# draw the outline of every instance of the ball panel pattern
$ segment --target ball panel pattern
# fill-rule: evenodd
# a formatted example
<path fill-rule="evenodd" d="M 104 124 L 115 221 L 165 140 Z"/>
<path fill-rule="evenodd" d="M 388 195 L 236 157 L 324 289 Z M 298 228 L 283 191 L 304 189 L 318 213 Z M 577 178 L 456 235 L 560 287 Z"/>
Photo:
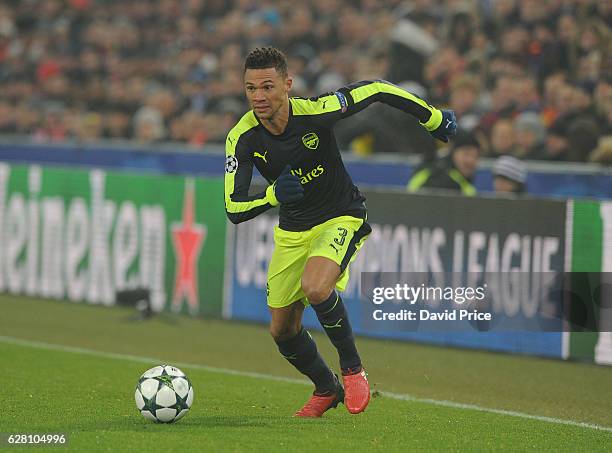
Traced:
<path fill-rule="evenodd" d="M 142 378 L 149 378 L 161 376 L 163 372 L 164 371 L 163 366 L 156 366 L 146 371 L 141 377 Z"/>
<path fill-rule="evenodd" d="M 163 365 L 149 369 L 141 376 L 136 387 L 134 396 L 137 407 L 145 419 L 165 423 L 170 423 L 178 420 L 188 413 L 193 403 L 194 393 L 191 383 L 186 375 L 179 369 L 170 365 Z"/>
<path fill-rule="evenodd" d="M 169 365 L 165 365 L 164 368 L 165 373 L 170 376 L 177 377 L 184 377 L 185 375 L 181 370 L 173 366 Z"/>
<path fill-rule="evenodd" d="M 160 382 L 156 379 L 152 378 L 146 378 L 139 383 L 139 388 L 141 393 L 143 397 L 147 399 L 151 399 L 157 392 L 160 386 Z"/>
<path fill-rule="evenodd" d="M 176 409 L 170 408 L 161 408 L 156 411 L 155 415 L 158 421 L 165 423 L 173 422 L 175 418 L 177 413 Z"/>
<path fill-rule="evenodd" d="M 137 388 L 135 392 L 135 399 L 136 405 L 139 410 L 141 410 L 144 408 L 145 404 L 144 400 L 141 393 L 139 389 Z"/>

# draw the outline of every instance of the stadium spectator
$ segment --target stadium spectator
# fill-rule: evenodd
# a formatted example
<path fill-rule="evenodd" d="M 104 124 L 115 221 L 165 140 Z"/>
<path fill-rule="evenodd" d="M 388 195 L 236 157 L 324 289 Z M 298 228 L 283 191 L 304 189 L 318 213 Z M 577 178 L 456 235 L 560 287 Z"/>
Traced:
<path fill-rule="evenodd" d="M 54 106 L 50 106 L 44 114 L 43 122 L 39 128 L 34 132 L 33 137 L 34 141 L 42 143 L 47 143 L 52 142 L 56 143 L 65 141 L 69 135 L 70 131 L 65 121 L 63 121 L 64 113 L 63 108 L 58 105 Z"/>
<path fill-rule="evenodd" d="M 465 61 L 453 47 L 442 47 L 439 52 L 434 55 L 425 68 L 425 81 L 429 88 L 429 92 L 431 97 L 439 102 L 443 102 L 448 98 L 453 81 L 462 74 L 465 65 Z"/>
<path fill-rule="evenodd" d="M 103 136 L 103 119 L 101 114 L 90 112 L 85 115 L 80 116 L 76 133 L 78 140 L 82 142 L 90 142 L 88 143 L 99 141 Z"/>
<path fill-rule="evenodd" d="M 464 75 L 453 81 L 450 93 L 449 105 L 452 110 L 454 110 L 457 116 L 459 127 L 466 131 L 471 131 L 477 126 L 480 119 L 480 113 L 477 104 L 480 89 L 478 82 L 473 76 Z"/>
<path fill-rule="evenodd" d="M 228 127 L 245 108 L 239 74 L 242 59 L 253 46 L 271 44 L 284 49 L 290 57 L 296 95 L 307 97 L 362 78 L 383 76 L 395 84 L 409 84 L 434 103 L 454 107 L 461 126 L 491 140 L 496 123 L 529 111 L 541 116 L 545 130 L 545 142 L 576 144 L 581 149 L 559 152 L 559 146 L 551 146 L 532 157 L 560 160 L 586 161 L 595 141 L 580 140 L 576 133 L 590 131 L 609 135 L 612 127 L 612 101 L 609 97 L 611 2 L 595 0 L 573 0 L 542 2 L 535 0 L 501 0 L 466 3 L 444 0 L 433 10 L 428 2 L 323 0 L 305 0 L 298 5 L 272 0 L 264 2 L 207 0 L 59 1 L 4 1 L 0 7 L 0 133 L 25 135 L 43 141 L 81 140 L 83 132 L 74 117 L 96 114 L 101 117 L 102 137 L 145 141 L 176 140 L 196 146 L 222 141 Z M 390 146 L 381 139 L 399 134 L 397 124 L 391 120 L 376 129 L 380 136 L 371 143 L 372 152 L 391 151 L 431 154 L 431 142 L 408 143 L 400 138 L 397 146 Z M 161 114 L 161 124 L 146 115 L 149 131 L 144 133 L 138 113 L 147 106 Z M 205 130 L 180 132 L 184 124 Z M 223 103 L 229 99 L 238 105 L 229 110 Z M 579 123 L 573 136 L 568 135 L 573 123 Z M 49 113 L 60 105 L 64 113 Z"/>
<path fill-rule="evenodd" d="M 491 101 L 490 110 L 485 114 L 482 117 L 478 128 L 487 134 L 489 134 L 494 124 L 501 118 L 514 116 L 516 112 L 517 100 L 520 95 L 518 83 L 515 76 L 505 75 L 500 75 L 495 79 L 493 91 L 491 93 Z"/>
<path fill-rule="evenodd" d="M 111 139 L 123 139 L 132 135 L 130 128 L 130 118 L 129 114 L 122 110 L 118 109 L 114 109 L 105 112 L 104 132 L 103 134 L 104 138 Z"/>
<path fill-rule="evenodd" d="M 158 110 L 152 107 L 144 106 L 136 114 L 134 118 L 135 139 L 142 144 L 146 144 L 158 142 L 164 139 L 166 135 L 166 131 L 164 126 L 162 113 Z"/>
<path fill-rule="evenodd" d="M 567 136 L 570 152 L 569 160 L 579 162 L 587 161 L 590 154 L 597 146 L 600 133 L 597 123 L 592 119 L 585 117 L 581 117 L 572 122 L 568 127 Z"/>
<path fill-rule="evenodd" d="M 15 125 L 14 123 L 14 119 L 12 115 L 12 111 L 13 107 L 9 101 L 5 100 L 0 102 L 0 134 L 5 133 L 13 133 Z"/>
<path fill-rule="evenodd" d="M 472 196 L 476 194 L 476 190 L 473 184 L 473 179 L 478 165 L 480 154 L 480 144 L 472 134 L 463 132 L 456 135 L 449 154 L 431 163 L 426 163 L 416 169 L 407 186 L 408 191 L 413 193 L 422 191 L 426 189 L 439 189 L 455 191 L 467 196 Z"/>
<path fill-rule="evenodd" d="M 594 108 L 602 134 L 608 135 L 612 135 L 612 86 L 609 79 L 603 79 L 598 81 L 594 91 Z"/>
<path fill-rule="evenodd" d="M 526 192 L 526 185 L 527 173 L 525 163 L 517 158 L 512 156 L 500 156 L 495 162 L 492 170 L 493 178 L 493 188 L 496 193 L 510 193 L 519 194 Z"/>
<path fill-rule="evenodd" d="M 559 116 L 559 112 L 557 108 L 557 93 L 565 86 L 566 80 L 566 75 L 560 71 L 549 74 L 544 80 L 543 85 L 544 88 L 543 93 L 543 101 L 542 116 L 544 123 L 547 128 L 550 127 Z"/>
<path fill-rule="evenodd" d="M 518 157 L 523 158 L 532 158 L 541 154 L 546 132 L 539 114 L 532 112 L 526 112 L 519 115 L 514 122 L 514 128 L 516 140 L 516 146 L 513 154 Z"/>
<path fill-rule="evenodd" d="M 557 120 L 551 127 L 548 134 L 545 149 L 541 155 L 532 156 L 533 159 L 539 160 L 568 161 L 570 157 L 569 141 L 567 140 L 566 133 L 567 125 L 565 121 Z"/>
<path fill-rule="evenodd" d="M 518 95 L 516 99 L 516 109 L 520 112 L 532 112 L 536 113 L 541 111 L 540 98 L 537 88 L 536 81 L 533 77 L 525 76 L 520 78 L 516 82 L 516 88 Z"/>
<path fill-rule="evenodd" d="M 488 151 L 488 157 L 498 157 L 504 155 L 510 155 L 515 153 L 516 137 L 514 126 L 514 122 L 510 119 L 506 118 L 502 118 L 495 123 L 492 129 L 490 137 L 490 143 Z"/>
<path fill-rule="evenodd" d="M 612 165 L 612 136 L 608 135 L 603 137 L 599 139 L 598 145 L 593 151 L 590 156 L 590 161 L 596 163 L 607 165 Z"/>

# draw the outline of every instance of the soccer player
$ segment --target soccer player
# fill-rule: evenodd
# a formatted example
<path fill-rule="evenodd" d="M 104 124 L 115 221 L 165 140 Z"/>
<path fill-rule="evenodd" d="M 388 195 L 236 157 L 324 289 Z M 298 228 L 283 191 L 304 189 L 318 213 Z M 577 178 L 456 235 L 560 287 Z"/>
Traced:
<path fill-rule="evenodd" d="M 352 415 L 364 411 L 370 399 L 370 389 L 357 348 L 345 307 L 337 291 L 344 291 L 349 278 L 348 267 L 371 231 L 366 219 L 365 198 L 353 183 L 343 164 L 333 131 L 334 123 L 362 110 L 374 102 L 380 101 L 411 114 L 436 138 L 445 141 L 455 132 L 456 124 L 453 111 L 440 111 L 417 97 L 384 80 L 362 81 L 311 99 L 289 97 L 292 82 L 284 55 L 278 49 L 267 47 L 253 50 L 247 55 L 244 67 L 244 85 L 251 110 L 245 114 L 228 134 L 226 142 L 225 205 L 228 217 L 234 223 L 244 222 L 280 204 L 279 224 L 274 231 L 275 248 L 268 268 L 267 301 L 271 314 L 270 332 L 280 352 L 297 370 L 311 379 L 315 387 L 312 397 L 295 415 L 299 417 L 319 417 L 342 401 Z M 304 308 L 311 305 L 324 330 L 338 352 L 342 377 L 342 384 L 321 357 L 313 340 L 301 324 Z M 248 194 L 254 166 L 270 185 L 260 194 Z"/>

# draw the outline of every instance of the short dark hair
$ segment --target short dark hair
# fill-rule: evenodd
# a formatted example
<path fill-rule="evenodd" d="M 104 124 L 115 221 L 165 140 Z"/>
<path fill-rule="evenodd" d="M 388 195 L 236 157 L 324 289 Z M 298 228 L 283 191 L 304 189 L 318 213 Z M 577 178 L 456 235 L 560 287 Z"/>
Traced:
<path fill-rule="evenodd" d="M 479 141 L 473 133 L 460 130 L 456 134 L 452 141 L 451 150 L 453 151 L 460 147 L 467 146 L 471 146 L 475 147 L 480 151 L 481 146 Z"/>
<path fill-rule="evenodd" d="M 275 68 L 278 73 L 283 77 L 287 77 L 288 73 L 288 66 L 286 56 L 279 50 L 273 47 L 265 47 L 261 48 L 254 48 L 246 57 L 244 68 L 244 73 L 248 69 L 260 69 Z"/>

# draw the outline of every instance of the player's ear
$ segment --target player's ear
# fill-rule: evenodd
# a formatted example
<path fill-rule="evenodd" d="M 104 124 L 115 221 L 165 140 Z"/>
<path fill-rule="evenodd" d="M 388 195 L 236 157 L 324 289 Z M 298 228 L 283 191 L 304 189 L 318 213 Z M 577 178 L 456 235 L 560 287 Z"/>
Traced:
<path fill-rule="evenodd" d="M 290 91 L 292 87 L 292 83 L 293 81 L 291 77 L 289 76 L 288 75 L 285 81 L 285 85 L 287 93 L 288 92 Z"/>

